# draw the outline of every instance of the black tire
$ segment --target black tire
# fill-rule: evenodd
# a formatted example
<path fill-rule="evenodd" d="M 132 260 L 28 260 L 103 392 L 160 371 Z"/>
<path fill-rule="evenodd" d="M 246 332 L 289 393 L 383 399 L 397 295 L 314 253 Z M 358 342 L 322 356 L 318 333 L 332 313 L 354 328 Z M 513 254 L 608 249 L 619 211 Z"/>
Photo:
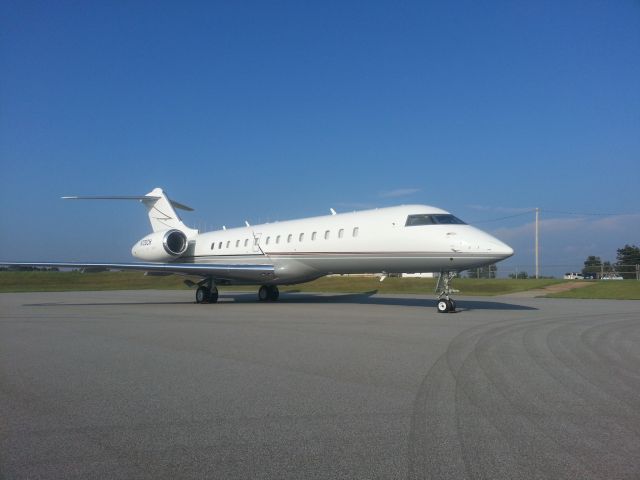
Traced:
<path fill-rule="evenodd" d="M 442 299 L 437 302 L 437 309 L 439 313 L 445 313 L 449 312 L 450 307 L 449 302 L 450 301 Z"/>
<path fill-rule="evenodd" d="M 209 303 L 211 294 L 211 292 L 208 288 L 204 286 L 200 286 L 196 291 L 196 303 Z"/>
<path fill-rule="evenodd" d="M 455 312 L 456 310 L 456 302 L 452 299 L 449 300 L 450 306 L 450 312 Z"/>
<path fill-rule="evenodd" d="M 214 286 L 210 291 L 208 303 L 217 303 L 219 295 L 218 289 Z"/>
<path fill-rule="evenodd" d="M 271 301 L 277 301 L 279 297 L 279 290 L 277 286 L 272 286 L 268 287 L 268 300 Z"/>
<path fill-rule="evenodd" d="M 267 301 L 269 298 L 269 287 L 268 287 L 264 285 L 262 286 L 261 286 L 258 292 L 258 297 L 259 301 Z"/>

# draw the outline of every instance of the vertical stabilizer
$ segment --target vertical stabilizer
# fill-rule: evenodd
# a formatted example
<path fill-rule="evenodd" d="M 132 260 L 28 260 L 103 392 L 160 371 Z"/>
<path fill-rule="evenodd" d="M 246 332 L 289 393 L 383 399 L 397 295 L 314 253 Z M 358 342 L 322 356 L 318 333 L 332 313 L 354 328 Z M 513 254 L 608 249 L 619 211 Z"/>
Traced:
<path fill-rule="evenodd" d="M 192 210 L 192 209 L 176 202 L 170 200 L 161 188 L 156 188 L 150 192 L 141 200 L 147 209 L 150 222 L 153 232 L 171 229 L 178 229 L 184 232 L 189 237 L 196 234 L 197 230 L 187 227 L 182 221 L 176 212 L 174 207 L 186 210 Z"/>

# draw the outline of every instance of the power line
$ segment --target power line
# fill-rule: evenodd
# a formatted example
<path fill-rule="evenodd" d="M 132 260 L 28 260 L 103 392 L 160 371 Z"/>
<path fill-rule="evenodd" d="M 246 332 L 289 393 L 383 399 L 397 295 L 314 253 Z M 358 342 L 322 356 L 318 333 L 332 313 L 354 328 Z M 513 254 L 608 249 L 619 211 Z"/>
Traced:
<path fill-rule="evenodd" d="M 500 217 L 498 218 L 488 219 L 477 221 L 473 221 L 470 223 L 485 223 L 503 220 L 522 216 L 535 212 L 535 209 L 531 209 L 520 213 L 507 216 Z"/>
<path fill-rule="evenodd" d="M 583 216 L 613 216 L 630 215 L 634 215 L 638 212 L 618 213 L 600 213 L 578 212 L 574 212 L 558 211 L 554 210 L 540 209 L 543 211 L 549 213 L 568 215 Z"/>
<path fill-rule="evenodd" d="M 586 216 L 615 216 L 632 215 L 636 215 L 640 214 L 640 212 L 612 213 L 602 213 L 580 212 L 571 212 L 554 210 L 542 209 L 538 210 L 542 213 L 547 213 L 563 215 Z M 536 209 L 531 209 L 520 213 L 496 218 L 473 221 L 469 222 L 475 224 L 492 222 L 499 221 L 531 214 L 531 213 L 535 213 Z"/>

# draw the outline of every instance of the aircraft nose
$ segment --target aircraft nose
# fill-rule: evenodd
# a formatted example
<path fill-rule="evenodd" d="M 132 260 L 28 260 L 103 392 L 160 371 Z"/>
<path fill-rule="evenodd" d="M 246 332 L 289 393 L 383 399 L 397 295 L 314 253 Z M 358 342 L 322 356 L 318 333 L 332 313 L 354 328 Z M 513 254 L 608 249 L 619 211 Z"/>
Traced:
<path fill-rule="evenodd" d="M 500 241 L 496 240 L 491 242 L 489 249 L 491 251 L 495 254 L 499 256 L 503 259 L 510 257 L 514 254 L 514 250 L 510 246 Z"/>

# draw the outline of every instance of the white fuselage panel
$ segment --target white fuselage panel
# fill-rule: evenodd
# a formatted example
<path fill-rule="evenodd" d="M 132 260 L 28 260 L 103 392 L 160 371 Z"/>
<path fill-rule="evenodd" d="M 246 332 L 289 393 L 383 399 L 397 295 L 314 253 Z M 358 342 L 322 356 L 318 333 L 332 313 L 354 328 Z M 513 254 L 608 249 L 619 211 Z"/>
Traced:
<path fill-rule="evenodd" d="M 445 210 L 423 205 L 403 206 L 324 216 L 215 231 L 197 235 L 185 257 L 179 260 L 200 263 L 232 262 L 237 263 L 253 263 L 261 259 L 275 264 L 275 274 L 270 283 L 293 283 L 333 273 L 372 273 L 377 272 L 400 273 L 463 270 L 498 261 L 513 255 L 513 249 L 489 234 L 467 224 L 438 224 L 406 226 L 408 216 L 419 214 L 448 214 Z"/>

